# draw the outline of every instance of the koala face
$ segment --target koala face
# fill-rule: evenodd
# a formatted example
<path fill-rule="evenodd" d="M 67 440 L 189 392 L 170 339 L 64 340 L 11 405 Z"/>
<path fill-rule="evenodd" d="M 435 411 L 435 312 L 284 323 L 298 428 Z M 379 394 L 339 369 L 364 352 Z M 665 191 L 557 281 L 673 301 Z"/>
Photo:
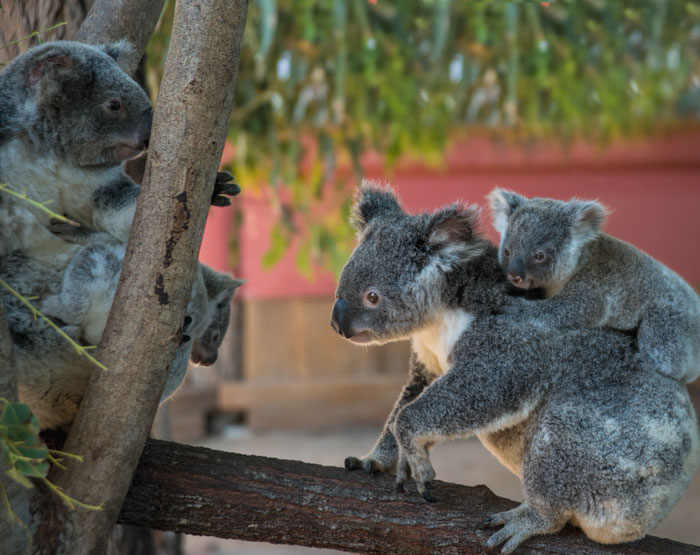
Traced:
<path fill-rule="evenodd" d="M 42 44 L 14 60 L 3 73 L 9 72 L 15 86 L 25 98 L 23 106 L 24 129 L 31 135 L 32 142 L 41 150 L 76 166 L 87 168 L 115 165 L 140 153 L 147 148 L 152 118 L 152 112 L 149 99 L 141 87 L 123 71 L 118 62 L 129 56 L 129 45 L 124 42 L 98 47 L 72 42 L 60 42 Z"/>
<path fill-rule="evenodd" d="M 204 265 L 200 265 L 207 298 L 207 303 L 205 329 L 201 334 L 195 336 L 190 354 L 190 361 L 194 364 L 202 366 L 209 366 L 215 363 L 218 357 L 218 349 L 221 345 L 229 325 L 230 315 L 230 302 L 235 291 L 244 281 L 235 279 L 226 274 L 217 272 Z"/>
<path fill-rule="evenodd" d="M 193 345 L 190 354 L 190 361 L 194 364 L 202 366 L 209 366 L 215 363 L 218 357 L 218 349 L 221 345 L 229 325 L 230 309 L 230 296 L 227 300 L 219 302 L 216 306 L 212 315 L 211 322 L 202 334 L 194 339 Z"/>
<path fill-rule="evenodd" d="M 341 273 L 331 316 L 331 325 L 338 334 L 355 343 L 383 343 L 407 338 L 412 332 L 429 322 L 442 297 L 444 274 L 460 263 L 470 253 L 472 228 L 476 214 L 476 210 L 455 205 L 434 213 L 411 216 L 403 212 L 391 191 L 371 184 L 364 184 L 359 191 L 354 210 L 354 223 L 359 233 L 359 242 Z"/>
<path fill-rule="evenodd" d="M 548 289 L 557 287 L 567 281 L 576 268 L 583 245 L 596 237 L 605 217 L 605 209 L 597 202 L 573 200 L 568 202 L 541 198 L 529 199 L 508 191 L 496 190 L 489 195 L 494 215 L 494 225 L 501 235 L 499 251 L 499 261 L 508 278 L 515 286 L 525 289 L 541 288 Z"/>

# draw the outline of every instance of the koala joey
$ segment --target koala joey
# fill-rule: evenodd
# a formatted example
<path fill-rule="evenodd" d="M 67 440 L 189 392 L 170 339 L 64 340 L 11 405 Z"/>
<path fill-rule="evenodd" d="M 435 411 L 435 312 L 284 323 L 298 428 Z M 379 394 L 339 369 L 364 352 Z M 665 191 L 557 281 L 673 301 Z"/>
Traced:
<path fill-rule="evenodd" d="M 144 91 L 121 69 L 134 67 L 135 52 L 126 40 L 96 47 L 67 40 L 42 44 L 17 57 L 0 72 L 0 182 L 36 201 L 49 202 L 51 210 L 96 230 L 105 231 L 125 243 L 132 221 L 139 188 L 125 173 L 121 162 L 144 153 L 148 145 L 152 116 L 150 101 Z M 48 215 L 27 203 L 0 192 L 0 218 L 4 222 L 0 234 L 0 253 L 20 249 L 36 248 L 46 250 Z M 227 205 L 227 197 L 240 191 L 229 174 L 217 175 L 213 205 Z"/>
<path fill-rule="evenodd" d="M 22 251 L 14 251 L 0 260 L 0 277 L 25 295 L 40 296 L 39 309 L 61 326 L 64 332 L 83 344 L 99 345 L 115 292 L 125 247 L 107 234 L 66 226 L 61 233 L 69 261 L 61 268 L 55 264 L 47 265 Z M 42 320 L 36 320 L 18 300 L 6 293 L 3 298 L 15 348 L 20 398 L 31 406 L 38 418 L 42 429 L 68 425 L 74 417 L 93 368 L 92 364 L 76 353 L 72 347 Z M 161 400 L 167 400 L 183 382 L 190 356 L 195 363 L 202 363 L 191 354 L 195 343 L 208 359 L 216 359 L 217 350 L 228 324 L 228 302 L 236 289 L 242 282 L 199 264 L 197 268 L 183 328 L 183 336 L 170 367 Z"/>
<path fill-rule="evenodd" d="M 644 362 L 663 374 L 690 383 L 700 375 L 700 298 L 682 278 L 660 263 L 631 245 L 599 231 L 607 212 L 598 202 L 577 200 L 566 202 L 542 198 L 529 199 L 508 191 L 496 189 L 489 196 L 494 218 L 494 225 L 501 237 L 499 256 L 502 267 L 513 284 L 523 289 L 542 288 L 547 299 L 531 302 L 523 300 L 508 309 L 528 319 L 559 326 L 580 327 L 610 327 L 615 329 L 636 332 L 638 348 Z"/>
<path fill-rule="evenodd" d="M 347 470 L 396 471 L 399 492 L 410 474 L 425 500 L 435 500 L 429 486 L 435 474 L 429 459 L 429 449 L 438 442 L 476 435 L 499 460 L 522 480 L 525 502 L 513 510 L 487 517 L 484 526 L 504 526 L 487 540 L 489 548 L 502 544 L 506 554 L 533 535 L 555 533 L 570 521 L 594 540 L 603 543 L 627 542 L 642 537 L 665 516 L 680 497 L 700 463 L 700 440 L 695 413 L 684 385 L 639 364 L 632 337 L 614 330 L 531 326 L 499 310 L 512 301 L 493 246 L 474 231 L 477 211 L 456 204 L 427 214 L 407 215 L 390 189 L 364 183 L 354 204 L 354 223 L 358 231 L 358 243 L 340 275 L 330 323 L 340 335 L 357 344 L 378 344 L 398 340 L 412 341 L 410 377 L 372 451 L 363 457 L 348 457 L 345 462 Z"/>

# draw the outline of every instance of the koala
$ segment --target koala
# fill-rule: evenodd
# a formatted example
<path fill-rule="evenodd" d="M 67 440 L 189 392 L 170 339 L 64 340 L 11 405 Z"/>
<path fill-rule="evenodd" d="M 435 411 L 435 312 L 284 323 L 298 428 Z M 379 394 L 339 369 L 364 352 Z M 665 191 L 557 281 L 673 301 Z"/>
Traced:
<path fill-rule="evenodd" d="M 128 236 L 139 188 L 124 172 L 121 163 L 144 152 L 148 145 L 152 116 L 150 101 L 142 88 L 124 72 L 122 67 L 131 67 L 136 54 L 126 41 L 96 47 L 67 40 L 42 44 L 15 58 L 0 74 L 0 88 L 3 92 L 0 102 L 0 181 L 40 202 L 50 201 L 51 210 L 125 241 Z M 5 195 L 0 198 L 0 212 L 5 225 L 2 233 L 0 249 L 5 251 L 28 247 L 47 236 L 39 230 L 48 224 L 49 216 L 33 207 Z"/>
<path fill-rule="evenodd" d="M 525 289 L 542 288 L 546 298 L 540 301 L 530 302 L 524 299 L 508 309 L 527 319 L 565 327 L 607 327 L 636 333 L 638 348 L 644 362 L 663 374 L 690 383 L 700 375 L 700 298 L 682 278 L 660 263 L 631 245 L 600 231 L 607 212 L 598 202 L 577 200 L 567 202 L 541 198 L 528 199 L 512 192 L 496 189 L 489 195 L 494 224 L 501 237 L 499 255 L 502 268 L 514 286 Z"/>
<path fill-rule="evenodd" d="M 126 40 L 96 47 L 66 40 L 41 44 L 15 58 L 0 74 L 0 182 L 36 201 L 49 204 L 51 210 L 98 231 L 106 232 L 126 243 L 140 187 L 123 171 L 122 162 L 143 154 L 148 146 L 152 120 L 151 104 L 143 89 L 122 70 L 136 67 L 137 54 Z M 32 205 L 0 192 L 0 218 L 4 222 L 0 234 L 0 252 L 33 248 L 45 251 L 49 234 L 44 228 L 49 224 L 49 216 Z M 223 207 L 229 202 L 226 195 L 236 195 L 240 190 L 225 171 L 217 176 L 212 204 Z"/>
<path fill-rule="evenodd" d="M 14 251 L 0 260 L 0 278 L 25 295 L 39 297 L 38 308 L 57 323 L 65 333 L 82 344 L 99 345 L 116 289 L 125 246 L 104 232 L 92 232 L 80 228 L 72 232 L 72 241 L 64 241 L 68 262 L 61 268 L 56 264 L 47 265 L 22 251 Z M 72 422 L 94 366 L 80 355 L 43 320 L 37 319 L 14 297 L 3 291 L 3 299 L 15 349 L 20 399 L 31 406 L 43 428 L 67 427 Z M 196 343 L 206 350 L 207 360 L 216 359 L 218 347 L 227 328 L 228 320 L 222 321 L 222 313 L 228 314 L 228 302 L 241 281 L 214 271 L 200 264 L 195 275 L 191 297 L 187 306 L 182 339 L 171 364 L 161 400 L 165 400 L 174 394 L 183 381 L 190 356 L 195 363 L 202 363 L 191 354 Z M 68 239 L 65 229 L 61 236 Z"/>
<path fill-rule="evenodd" d="M 203 264 L 201 264 L 201 272 L 207 294 L 208 308 L 205 319 L 206 325 L 205 329 L 194 338 L 189 359 L 191 363 L 202 366 L 209 366 L 215 363 L 218 357 L 218 350 L 228 329 L 230 316 L 230 301 L 237 288 L 246 282 L 215 271 Z"/>
<path fill-rule="evenodd" d="M 628 542 L 642 537 L 666 515 L 681 496 L 700 463 L 700 438 L 696 415 L 684 385 L 640 364 L 632 336 L 609 329 L 571 329 L 531 325 L 500 310 L 513 301 L 498 261 L 496 248 L 474 231 L 477 210 L 456 204 L 426 214 L 405 214 L 392 191 L 367 182 L 359 189 L 352 214 L 359 241 L 341 273 L 330 320 L 336 332 L 351 342 L 364 345 L 409 339 L 412 346 L 409 380 L 400 395 L 374 448 L 365 456 L 345 459 L 347 470 L 396 471 L 397 489 L 401 492 L 410 474 L 426 501 L 434 501 L 431 480 L 436 476 L 429 459 L 429 448 L 442 441 L 476 435 L 500 462 L 521 478 L 525 500 L 518 508 L 486 517 L 483 526 L 503 526 L 486 541 L 489 548 L 503 544 L 502 553 L 511 553 L 532 535 L 556 533 L 568 522 L 580 527 L 591 539 L 603 543 Z"/>

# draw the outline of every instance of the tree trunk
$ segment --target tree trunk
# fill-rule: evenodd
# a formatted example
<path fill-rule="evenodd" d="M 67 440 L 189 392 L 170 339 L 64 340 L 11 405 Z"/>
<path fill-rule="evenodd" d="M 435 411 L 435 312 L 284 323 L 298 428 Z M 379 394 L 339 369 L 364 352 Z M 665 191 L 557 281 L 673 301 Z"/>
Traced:
<path fill-rule="evenodd" d="M 2 0 L 0 4 L 3 10 L 0 14 L 0 44 L 5 44 L 30 35 L 35 32 L 50 28 L 58 23 L 65 22 L 65 24 L 40 35 L 40 41 L 45 42 L 54 40 L 69 39 L 74 37 L 92 4 L 94 0 Z M 9 62 L 20 53 L 38 44 L 38 40 L 33 38 L 0 50 L 0 62 Z"/>
<path fill-rule="evenodd" d="M 317 547 L 376 554 L 407 554 L 430 553 L 450 554 L 485 553 L 484 543 L 493 531 L 478 529 L 479 524 L 487 515 L 515 507 L 517 503 L 497 496 L 483 485 L 472 487 L 436 482 L 436 503 L 428 503 L 410 486 L 407 494 L 394 493 L 393 477 L 384 476 L 370 477 L 362 472 L 348 472 L 340 468 L 255 456 L 240 455 L 149 439 L 119 517 L 119 522 L 193 534 Z M 700 548 L 668 540 L 651 537 L 628 544 L 613 546 L 596 544 L 571 526 L 561 533 L 533 538 L 525 542 L 522 553 L 597 554 L 609 553 L 644 554 L 700 554 Z"/>
<path fill-rule="evenodd" d="M 51 529 L 43 534 L 40 550 L 54 554 L 61 538 L 58 554 L 104 553 L 105 542 L 115 522 L 151 426 L 170 363 L 181 338 L 184 315 L 229 118 L 247 7 L 245 0 L 181 0 L 177 3 L 169 51 L 155 113 L 147 166 L 117 290 L 98 355 L 109 371 L 94 371 L 64 450 L 84 456 L 84 463 L 69 463 L 66 471 L 52 472 L 52 478 L 72 497 L 91 504 L 103 503 L 103 511 L 57 511 L 54 520 L 43 524 Z"/>

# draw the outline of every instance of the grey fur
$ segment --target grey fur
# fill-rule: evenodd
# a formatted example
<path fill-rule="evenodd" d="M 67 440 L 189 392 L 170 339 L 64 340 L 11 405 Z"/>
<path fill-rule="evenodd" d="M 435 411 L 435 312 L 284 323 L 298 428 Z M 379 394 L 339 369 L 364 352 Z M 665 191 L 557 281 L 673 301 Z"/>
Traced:
<path fill-rule="evenodd" d="M 150 102 L 142 88 L 122 70 L 119 63 L 130 65 L 134 50 L 124 41 L 103 46 L 94 46 L 68 41 L 59 41 L 40 45 L 15 58 L 0 74 L 0 181 L 38 201 L 51 201 L 50 209 L 97 230 L 108 232 L 122 241 L 127 240 L 139 187 L 124 172 L 121 162 L 136 155 L 147 147 L 152 115 Z M 1 193 L 0 214 L 4 224 L 0 234 L 0 252 L 23 248 L 30 249 L 42 244 L 47 235 L 41 228 L 48 224 L 48 215 L 25 203 Z"/>
<path fill-rule="evenodd" d="M 627 542 L 642 537 L 667 514 L 682 494 L 700 463 L 700 438 L 695 414 L 684 385 L 640 364 L 632 337 L 608 329 L 559 329 L 545 325 L 535 326 L 507 314 L 496 314 L 513 302 L 498 263 L 496 249 L 473 231 L 474 210 L 454 205 L 429 214 L 409 216 L 386 202 L 387 190 L 366 183 L 359 192 L 355 212 L 366 213 L 364 206 L 376 206 L 362 222 L 359 242 L 341 274 L 332 315 L 333 328 L 352 341 L 364 343 L 411 339 L 413 350 L 409 380 L 373 449 L 367 456 L 346 458 L 347 469 L 363 468 L 369 472 L 397 469 L 397 487 L 401 489 L 410 472 L 424 498 L 432 500 L 429 483 L 435 474 L 428 458 L 429 448 L 441 441 L 475 434 L 496 457 L 522 480 L 525 502 L 516 510 L 491 516 L 486 523 L 504 526 L 489 538 L 488 547 L 504 544 L 502 553 L 509 553 L 530 536 L 556 532 L 568 521 L 580 526 L 589 537 L 603 543 Z"/>
<path fill-rule="evenodd" d="M 48 264 L 34 256 L 28 256 L 25 251 L 14 251 L 0 259 L 0 277 L 25 296 L 36 296 L 39 309 L 62 327 L 63 331 L 82 344 L 99 345 L 115 292 L 124 253 L 124 245 L 105 233 L 92 233 L 66 226 L 60 235 L 61 250 L 54 244 L 51 249 L 52 261 Z M 19 385 L 20 400 L 29 404 L 39 419 L 41 428 L 66 427 L 71 423 L 94 367 L 42 320 L 35 320 L 27 309 L 14 297 L 4 290 L 2 295 L 14 343 Z M 228 301 L 240 281 L 214 271 L 200 264 L 197 270 L 183 328 L 183 339 L 175 354 L 161 398 L 163 402 L 175 393 L 183 381 L 194 344 L 203 345 L 214 358 L 219 344 L 213 345 L 211 329 L 216 329 L 222 337 L 228 327 Z"/>
<path fill-rule="evenodd" d="M 509 308 L 509 312 L 530 320 L 562 327 L 609 327 L 620 330 L 636 332 L 638 348 L 644 362 L 665 375 L 690 383 L 700 375 L 700 298 L 684 280 L 665 266 L 631 245 L 599 231 L 607 211 L 595 201 L 572 200 L 568 202 L 541 198 L 529 199 L 511 192 L 496 189 L 489 196 L 494 216 L 494 225 L 501 235 L 499 257 L 504 271 L 522 288 L 542 288 L 547 298 L 536 302 L 523 300 Z M 537 261 L 534 256 L 539 252 L 543 260 Z"/>

